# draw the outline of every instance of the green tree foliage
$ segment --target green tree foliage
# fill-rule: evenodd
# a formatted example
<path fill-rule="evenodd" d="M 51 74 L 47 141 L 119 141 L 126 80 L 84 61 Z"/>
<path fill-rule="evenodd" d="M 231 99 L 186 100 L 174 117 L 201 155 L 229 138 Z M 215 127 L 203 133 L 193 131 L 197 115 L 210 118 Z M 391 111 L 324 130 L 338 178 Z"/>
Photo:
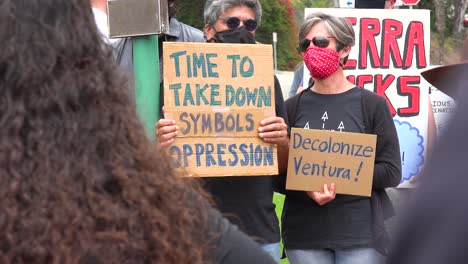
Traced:
<path fill-rule="evenodd" d="M 297 25 L 301 25 L 304 20 L 304 16 L 305 8 L 316 8 L 333 7 L 334 5 L 334 0 L 293 0 L 294 10 L 295 8 L 296 21 Z"/>
<path fill-rule="evenodd" d="M 178 20 L 184 23 L 192 26 L 201 30 L 203 30 L 204 26 L 203 15 L 203 10 L 206 0 L 177 0 L 177 14 L 176 16 Z"/>
<path fill-rule="evenodd" d="M 294 8 L 293 4 L 291 0 L 280 0 L 276 1 L 266 0 L 260 0 L 263 10 L 263 16 L 261 25 L 257 32 L 257 40 L 262 43 L 271 44 L 272 42 L 272 33 L 277 32 L 278 39 L 277 46 L 277 60 L 278 68 L 282 70 L 293 70 L 300 59 L 297 50 L 298 43 L 297 36 L 297 25 L 295 21 Z"/>
<path fill-rule="evenodd" d="M 462 23 L 462 19 L 457 17 L 458 13 L 464 14 L 464 11 L 460 12 L 460 8 L 463 9 L 463 0 L 445 0 L 441 2 L 445 10 L 444 11 L 446 15 L 445 18 L 445 30 L 444 34 L 450 38 L 455 32 L 455 26 L 456 28 L 455 22 Z M 431 32 L 437 32 L 436 13 L 435 5 L 433 0 L 428 1 L 420 1 L 416 8 L 421 9 L 427 9 L 431 10 Z M 464 39 L 464 36 L 460 36 L 461 39 Z M 406 6 L 402 8 L 407 8 Z"/>

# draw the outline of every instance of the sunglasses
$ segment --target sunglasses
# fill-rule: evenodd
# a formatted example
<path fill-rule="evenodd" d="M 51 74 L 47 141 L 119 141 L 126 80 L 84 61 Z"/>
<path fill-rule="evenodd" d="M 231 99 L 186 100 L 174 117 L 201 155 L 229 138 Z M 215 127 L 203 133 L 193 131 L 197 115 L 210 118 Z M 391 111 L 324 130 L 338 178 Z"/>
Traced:
<path fill-rule="evenodd" d="M 237 17 L 228 17 L 224 19 L 223 19 L 229 29 L 235 29 L 239 27 L 241 20 Z M 242 20 L 243 24 L 246 30 L 248 31 L 252 31 L 256 30 L 258 26 L 258 22 L 256 20 L 252 19 L 248 19 L 246 20 Z"/>
<path fill-rule="evenodd" d="M 301 52 L 305 52 L 307 50 L 311 43 L 312 42 L 314 46 L 316 46 L 322 48 L 326 48 L 328 47 L 330 43 L 330 39 L 335 37 L 331 37 L 315 36 L 317 37 L 313 37 L 312 40 L 306 39 L 301 40 L 299 45 L 299 49 Z"/>

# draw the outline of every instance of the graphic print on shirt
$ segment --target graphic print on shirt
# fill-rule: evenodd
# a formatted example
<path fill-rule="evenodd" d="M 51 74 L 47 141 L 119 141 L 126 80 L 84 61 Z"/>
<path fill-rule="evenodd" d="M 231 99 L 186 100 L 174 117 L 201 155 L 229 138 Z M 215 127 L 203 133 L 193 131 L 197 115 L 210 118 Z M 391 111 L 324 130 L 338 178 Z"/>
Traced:
<path fill-rule="evenodd" d="M 322 127 L 322 129 L 325 129 L 325 123 L 328 119 L 328 115 L 327 111 L 325 111 L 322 117 L 323 122 Z"/>
<path fill-rule="evenodd" d="M 322 130 L 337 131 L 343 132 L 345 128 L 344 123 L 343 121 L 339 121 L 339 123 L 335 130 L 335 128 L 327 128 L 326 124 L 329 118 L 328 113 L 328 111 L 324 111 L 324 112 L 321 118 L 322 122 Z M 309 122 L 306 122 L 304 129 L 310 129 L 310 125 Z"/>
<path fill-rule="evenodd" d="M 341 121 L 338 127 L 338 129 L 341 133 L 345 128 L 343 122 L 344 121 Z"/>
<path fill-rule="evenodd" d="M 302 96 L 296 116 L 297 118 L 292 126 L 307 129 L 315 129 L 333 131 L 362 133 L 365 131 L 361 107 L 361 94 L 359 88 L 355 88 L 341 94 L 324 95 L 309 91 Z"/>

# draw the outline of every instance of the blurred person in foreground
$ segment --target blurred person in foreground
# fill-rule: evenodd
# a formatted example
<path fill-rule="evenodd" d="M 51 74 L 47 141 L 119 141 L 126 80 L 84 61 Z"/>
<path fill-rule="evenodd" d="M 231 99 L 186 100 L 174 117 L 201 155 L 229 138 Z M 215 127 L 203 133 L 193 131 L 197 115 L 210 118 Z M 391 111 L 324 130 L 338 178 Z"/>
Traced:
<path fill-rule="evenodd" d="M 280 259 L 280 246 L 279 225 L 275 210 L 275 206 L 273 202 L 274 176 L 265 176 L 251 176 L 211 177 L 203 178 L 204 186 L 214 199 L 223 214 L 233 216 L 228 219 L 247 234 L 254 238 L 261 244 L 262 248 L 273 256 L 278 263 Z M 260 0 L 207 0 L 204 9 L 205 33 L 206 41 L 214 43 L 226 43 L 255 44 L 255 33 L 261 20 L 262 10 Z M 278 149 L 278 168 L 281 173 L 286 171 L 289 141 L 286 121 L 286 114 L 280 85 L 278 80 L 275 76 L 274 80 L 275 108 L 276 116 L 269 117 L 260 121 L 259 132 L 259 137 L 268 143 L 276 144 Z M 156 123 L 157 140 L 163 146 L 168 146 L 174 142 L 178 127 L 173 119 L 161 119 Z"/>
<path fill-rule="evenodd" d="M 464 189 L 468 187 L 468 174 L 465 165 L 468 159 L 468 142 L 466 138 L 468 131 L 468 124 L 466 115 L 468 111 L 468 39 L 466 39 L 461 63 L 443 66 L 423 72 L 422 76 L 430 83 L 439 89 L 450 92 L 457 100 L 457 108 L 448 128 L 439 140 L 419 182 L 420 184 L 408 203 L 408 207 L 403 213 L 404 217 L 401 227 L 398 231 L 388 263 L 393 264 L 433 264 L 446 263 L 455 264 L 467 263 L 468 257 L 468 229 L 465 225 L 468 221 L 468 211 L 466 205 L 468 201 L 468 192 Z"/>
<path fill-rule="evenodd" d="M 110 49 L 99 34 L 93 18 L 89 0 L 1 0 L 0 5 L 0 38 L 3 48 L 0 52 L 0 124 L 2 128 L 0 135 L 0 263 L 71 263 L 88 264 L 113 263 L 273 263 L 272 259 L 249 238 L 232 226 L 207 204 L 205 197 L 195 182 L 175 176 L 170 169 L 168 160 L 160 154 L 146 136 L 135 110 L 126 93 L 125 80 L 117 73 Z"/>
<path fill-rule="evenodd" d="M 371 197 L 335 194 L 335 184 L 324 185 L 322 191 L 311 192 L 295 191 L 285 191 L 286 196 L 282 221 L 283 239 L 287 255 L 291 264 L 325 264 L 384 263 L 389 238 L 384 226 L 384 219 L 391 214 L 393 209 L 384 188 L 397 186 L 401 178 L 401 164 L 398 137 L 390 111 L 385 98 L 349 82 L 344 75 L 342 65 L 346 63 L 347 58 L 355 41 L 355 33 L 350 23 L 344 18 L 317 12 L 309 15 L 299 29 L 299 40 L 304 62 L 315 80 L 311 86 L 286 101 L 286 105 L 290 127 L 309 129 L 331 130 L 356 133 L 375 134 L 377 137 Z M 324 115 L 328 119 L 324 123 Z"/>

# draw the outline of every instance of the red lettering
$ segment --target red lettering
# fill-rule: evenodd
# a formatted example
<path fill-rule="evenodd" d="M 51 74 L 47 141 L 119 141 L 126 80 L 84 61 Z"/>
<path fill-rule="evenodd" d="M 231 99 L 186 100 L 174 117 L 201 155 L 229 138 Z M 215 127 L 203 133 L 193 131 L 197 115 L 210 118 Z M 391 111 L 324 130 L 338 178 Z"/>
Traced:
<path fill-rule="evenodd" d="M 355 85 L 356 85 L 356 77 L 354 75 L 350 75 L 346 77 L 348 81 Z"/>
<path fill-rule="evenodd" d="M 352 25 L 356 25 L 357 23 L 357 18 L 355 17 L 346 17 L 345 19 Z"/>
<path fill-rule="evenodd" d="M 346 63 L 343 65 L 343 69 L 347 70 L 348 69 L 356 69 L 357 65 L 357 61 L 354 59 L 348 59 Z M 351 25 L 355 26 L 357 23 L 357 18 L 355 17 L 347 17 L 346 19 Z M 356 78 L 352 79 L 355 80 L 355 79 Z"/>
<path fill-rule="evenodd" d="M 392 116 L 396 116 L 396 111 L 394 107 L 389 99 L 386 95 L 386 90 L 388 89 L 395 79 L 395 76 L 391 75 L 387 75 L 384 79 L 383 75 L 379 74 L 375 76 L 375 81 L 374 88 L 376 93 L 384 97 L 385 97 L 386 100 L 388 104 Z"/>
<path fill-rule="evenodd" d="M 367 69 L 367 54 L 369 51 L 370 57 L 370 61 L 373 68 L 377 68 L 380 67 L 380 63 L 379 58 L 377 46 L 375 40 L 375 36 L 380 35 L 380 23 L 379 19 L 371 18 L 362 18 L 361 21 L 361 29 L 359 57 L 360 62 L 359 69 Z"/>
<path fill-rule="evenodd" d="M 423 23 L 419 22 L 411 22 L 407 31 L 406 39 L 406 43 L 404 53 L 404 69 L 407 69 L 411 67 L 413 59 L 413 53 L 416 48 L 415 54 L 417 63 L 416 66 L 419 69 L 425 68 L 427 65 L 425 54 L 424 31 L 424 27 Z"/>
<path fill-rule="evenodd" d="M 398 108 L 398 115 L 402 117 L 406 117 L 417 116 L 420 111 L 420 104 L 419 106 L 420 98 L 420 90 L 419 86 L 411 86 L 420 84 L 420 76 L 402 76 L 398 78 L 397 85 L 397 90 L 399 95 L 408 97 L 408 107 L 404 108 Z"/>
<path fill-rule="evenodd" d="M 346 63 L 343 65 L 343 69 L 346 70 L 352 69 L 356 69 L 357 63 L 357 61 L 353 59 L 348 59 Z"/>
<path fill-rule="evenodd" d="M 403 30 L 403 26 L 401 22 L 397 20 L 391 19 L 383 19 L 383 25 L 384 35 L 383 35 L 381 55 L 382 61 L 382 68 L 388 69 L 390 64 L 390 57 L 392 57 L 393 64 L 395 68 L 402 68 L 403 63 L 402 62 L 402 58 L 400 53 L 400 49 L 397 40 L 399 38 L 401 38 Z"/>

